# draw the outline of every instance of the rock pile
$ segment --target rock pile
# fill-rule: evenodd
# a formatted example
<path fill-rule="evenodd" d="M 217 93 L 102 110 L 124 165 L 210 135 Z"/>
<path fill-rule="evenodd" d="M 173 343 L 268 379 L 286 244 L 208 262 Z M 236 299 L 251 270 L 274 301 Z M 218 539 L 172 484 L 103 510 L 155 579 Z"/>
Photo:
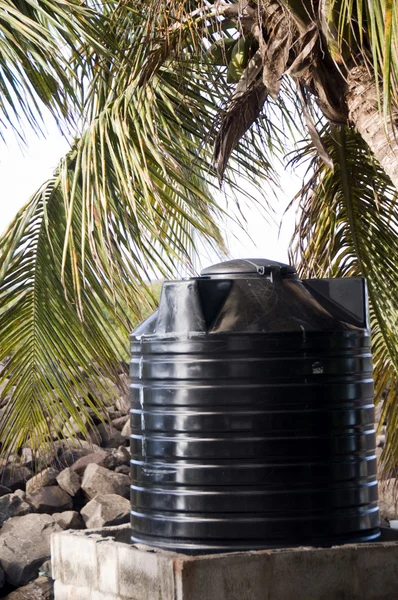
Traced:
<path fill-rule="evenodd" d="M 49 448 L 45 448 L 35 457 L 29 448 L 25 448 L 15 456 L 11 456 L 7 464 L 0 464 L 0 596 L 10 600 L 50 600 L 53 596 L 50 569 L 50 540 L 52 533 L 67 529 L 95 528 L 129 522 L 130 461 L 129 438 L 130 433 L 128 396 L 119 399 L 113 409 L 107 409 L 107 423 L 97 422 L 90 430 L 91 443 L 78 439 L 67 438 L 53 442 L 58 452 L 55 462 Z M 72 422 L 68 432 L 74 427 Z"/>
<path fill-rule="evenodd" d="M 8 600 L 51 600 L 53 596 L 50 563 L 50 540 L 52 533 L 67 529 L 97 528 L 129 522 L 130 455 L 129 444 L 130 428 L 128 395 L 118 398 L 115 408 L 107 409 L 107 423 L 96 422 L 90 431 L 91 443 L 78 439 L 69 438 L 53 441 L 58 453 L 55 463 L 50 448 L 43 448 L 35 457 L 29 448 L 25 448 L 16 456 L 12 456 L 7 464 L 0 464 L 0 596 Z M 380 480 L 380 503 L 382 518 L 387 521 L 398 517 L 397 491 L 398 479 Z M 379 456 L 385 441 L 385 427 L 377 438 L 377 453 Z M 72 421 L 64 433 L 76 430 Z"/>

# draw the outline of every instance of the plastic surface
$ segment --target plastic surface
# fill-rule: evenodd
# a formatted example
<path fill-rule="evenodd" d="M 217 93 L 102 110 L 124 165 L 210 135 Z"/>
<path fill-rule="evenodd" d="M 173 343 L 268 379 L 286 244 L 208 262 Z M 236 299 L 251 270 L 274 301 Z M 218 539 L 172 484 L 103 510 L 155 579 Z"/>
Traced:
<path fill-rule="evenodd" d="M 367 328 L 366 285 L 364 279 L 318 280 L 300 281 L 291 266 L 251 259 L 247 261 L 231 261 L 203 271 L 203 277 L 164 283 L 158 311 L 131 334 L 132 541 L 187 552 L 231 551 L 306 544 L 326 545 L 375 539 L 379 536 L 372 371 L 369 332 Z"/>

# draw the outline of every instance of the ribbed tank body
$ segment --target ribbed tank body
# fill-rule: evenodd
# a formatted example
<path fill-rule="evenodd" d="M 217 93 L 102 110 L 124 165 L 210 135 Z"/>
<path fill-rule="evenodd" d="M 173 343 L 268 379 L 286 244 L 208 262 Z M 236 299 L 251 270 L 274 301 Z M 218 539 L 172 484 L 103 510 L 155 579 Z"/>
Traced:
<path fill-rule="evenodd" d="M 283 327 L 280 314 L 266 310 L 267 289 L 261 296 L 257 285 L 254 305 L 246 300 L 232 318 L 229 303 L 235 285 L 246 290 L 254 284 L 252 278 L 231 279 L 229 285 L 215 277 L 216 287 L 224 286 L 225 297 L 217 299 L 212 311 L 204 307 L 200 279 L 171 283 L 163 293 L 160 309 L 131 336 L 131 488 L 133 541 L 184 552 L 211 552 L 245 550 L 308 544 L 325 545 L 373 540 L 379 536 L 375 444 L 372 367 L 369 330 L 336 320 L 322 309 L 312 319 L 294 311 L 290 301 L 284 304 L 293 319 L 286 319 Z M 284 303 L 283 295 L 297 290 L 307 298 L 310 293 L 299 279 L 271 281 L 273 288 L 279 286 L 277 304 Z M 171 309 L 172 318 L 164 318 Z M 273 324 L 263 325 L 271 317 Z M 249 312 L 241 314 L 245 305 Z"/>

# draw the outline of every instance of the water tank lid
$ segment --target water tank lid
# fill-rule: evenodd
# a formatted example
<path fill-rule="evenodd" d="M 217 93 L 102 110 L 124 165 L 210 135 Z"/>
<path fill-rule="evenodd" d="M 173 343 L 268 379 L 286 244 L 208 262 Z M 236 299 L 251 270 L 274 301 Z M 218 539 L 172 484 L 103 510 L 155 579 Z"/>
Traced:
<path fill-rule="evenodd" d="M 294 266 L 266 259 L 258 258 L 248 259 L 239 259 L 222 262 L 206 268 L 201 271 L 201 276 L 217 276 L 224 275 L 233 276 L 247 275 L 254 276 L 256 275 L 260 277 L 272 273 L 279 273 L 281 277 L 291 277 L 296 274 L 296 270 Z"/>

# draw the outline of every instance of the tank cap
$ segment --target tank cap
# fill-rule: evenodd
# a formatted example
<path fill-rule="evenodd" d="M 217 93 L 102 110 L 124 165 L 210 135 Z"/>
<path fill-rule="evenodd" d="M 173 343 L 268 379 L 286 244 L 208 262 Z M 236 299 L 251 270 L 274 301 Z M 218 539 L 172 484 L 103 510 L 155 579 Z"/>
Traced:
<path fill-rule="evenodd" d="M 201 276 L 213 277 L 226 276 L 238 277 L 241 276 L 267 276 L 278 275 L 281 277 L 288 277 L 292 278 L 297 275 L 296 270 L 294 266 L 266 259 L 256 258 L 251 259 L 239 259 L 222 262 L 206 268 L 201 271 Z"/>

